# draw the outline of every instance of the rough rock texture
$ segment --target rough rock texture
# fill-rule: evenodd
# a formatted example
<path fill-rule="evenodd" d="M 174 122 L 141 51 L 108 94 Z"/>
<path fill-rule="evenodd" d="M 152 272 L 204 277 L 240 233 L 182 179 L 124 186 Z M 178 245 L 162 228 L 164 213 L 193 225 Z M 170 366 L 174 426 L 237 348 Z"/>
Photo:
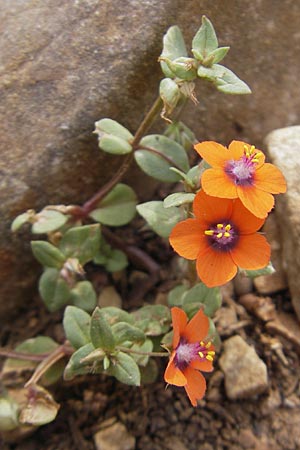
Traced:
<path fill-rule="evenodd" d="M 299 184 L 300 162 L 300 126 L 295 126 L 276 130 L 269 134 L 266 139 L 270 156 L 273 162 L 280 168 L 287 180 L 287 194 L 278 196 L 276 203 L 276 212 L 281 232 L 281 237 L 283 250 L 284 264 L 288 279 L 288 282 L 291 293 L 293 305 L 300 320 L 300 281 L 299 277 L 300 269 L 300 251 L 299 247 L 300 221 L 299 213 L 300 209 L 300 189 Z"/>
<path fill-rule="evenodd" d="M 224 351 L 219 361 L 221 369 L 223 370 L 225 377 L 225 388 L 227 397 L 232 400 L 251 398 L 266 391 L 268 387 L 267 370 L 265 363 L 259 358 L 253 347 L 250 347 L 240 336 L 236 335 L 228 339 L 224 343 Z"/>
<path fill-rule="evenodd" d="M 94 435 L 94 439 L 95 445 L 97 450 L 133 450 L 135 447 L 135 438 L 128 433 L 125 427 L 122 423 L 116 422 L 112 426 L 103 429 L 98 432 Z"/>
<path fill-rule="evenodd" d="M 156 95 L 157 83 L 161 76 L 157 59 L 161 50 L 162 35 L 170 25 L 177 23 L 182 29 L 188 43 L 199 27 L 201 14 L 205 14 L 214 22 L 221 45 L 232 45 L 232 49 L 224 62 L 251 86 L 254 95 L 241 97 L 227 96 L 216 91 L 209 85 L 199 86 L 198 95 L 200 102 L 197 108 L 188 105 L 184 119 L 195 131 L 199 139 L 214 139 L 226 143 L 232 139 L 246 139 L 259 146 L 267 132 L 280 126 L 295 124 L 299 110 L 298 79 L 300 61 L 295 52 L 300 40 L 299 28 L 300 4 L 291 0 L 280 2 L 255 0 L 245 7 L 242 3 L 231 0 L 210 2 L 202 0 L 144 0 L 72 0 L 20 0 L 16 2 L 2 0 L 0 12 L 0 87 L 0 193 L 0 212 L 2 219 L 0 226 L 0 313 L 16 307 L 24 298 L 23 290 L 32 285 L 35 273 L 27 243 L 22 245 L 20 237 L 11 237 L 9 226 L 14 216 L 30 207 L 37 209 L 50 203 L 82 202 L 107 180 L 120 161 L 116 158 L 102 155 L 97 148 L 96 138 L 92 133 L 94 121 L 106 116 L 119 120 L 133 131 Z M 145 183 L 143 175 L 136 178 L 131 171 L 127 178 L 141 191 Z"/>

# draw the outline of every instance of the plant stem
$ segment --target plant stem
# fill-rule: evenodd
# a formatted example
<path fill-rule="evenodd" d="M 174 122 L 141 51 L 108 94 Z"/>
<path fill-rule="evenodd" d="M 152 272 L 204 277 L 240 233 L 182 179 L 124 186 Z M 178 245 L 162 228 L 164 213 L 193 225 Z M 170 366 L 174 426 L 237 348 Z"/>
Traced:
<path fill-rule="evenodd" d="M 49 353 L 39 354 L 32 354 L 15 351 L 2 348 L 0 350 L 0 356 L 5 356 L 3 357 L 9 358 L 25 360 L 37 362 L 43 361 L 48 355 L 49 357 Z"/>
<path fill-rule="evenodd" d="M 117 349 L 125 353 L 129 353 L 145 356 L 164 357 L 169 357 L 169 353 L 167 352 L 145 352 L 131 349 L 126 347 L 120 346 L 118 346 Z"/>
<path fill-rule="evenodd" d="M 73 353 L 73 350 L 71 346 L 66 342 L 66 343 L 58 347 L 52 352 L 38 365 L 30 379 L 29 379 L 25 385 L 25 388 L 33 384 L 36 384 L 39 380 L 50 367 L 51 367 L 58 361 L 64 357 Z"/>
<path fill-rule="evenodd" d="M 134 151 L 127 156 L 118 170 L 113 177 L 92 196 L 89 200 L 84 203 L 82 207 L 78 206 L 71 207 L 68 212 L 74 216 L 81 218 L 85 218 L 110 191 L 123 177 L 129 168 L 132 162 L 133 158 L 133 153 L 138 147 L 140 141 L 144 135 L 151 126 L 155 120 L 159 113 L 162 107 L 162 101 L 159 95 L 141 123 L 138 128 L 131 143 L 133 150 Z"/>

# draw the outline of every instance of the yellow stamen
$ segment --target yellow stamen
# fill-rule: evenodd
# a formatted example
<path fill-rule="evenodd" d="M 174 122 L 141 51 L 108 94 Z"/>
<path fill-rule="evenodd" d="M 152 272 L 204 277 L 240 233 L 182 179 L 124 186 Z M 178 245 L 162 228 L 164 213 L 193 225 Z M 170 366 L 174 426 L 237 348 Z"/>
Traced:
<path fill-rule="evenodd" d="M 204 234 L 208 236 L 212 236 L 214 233 L 214 231 L 212 230 L 206 230 L 205 229 Z"/>
<path fill-rule="evenodd" d="M 228 231 L 231 229 L 231 225 L 229 224 L 228 224 L 225 226 L 225 230 Z"/>
<path fill-rule="evenodd" d="M 213 357 L 212 356 L 208 354 L 207 356 L 206 354 L 206 358 L 207 360 L 212 362 L 213 361 Z"/>
<path fill-rule="evenodd" d="M 210 340 L 207 344 L 205 344 L 202 342 L 201 341 L 201 346 L 203 344 L 207 349 L 211 347 L 212 344 Z"/>
<path fill-rule="evenodd" d="M 204 358 L 204 356 L 203 352 L 199 352 L 199 356 L 202 358 Z"/>
<path fill-rule="evenodd" d="M 208 353 L 206 354 L 213 356 L 215 356 L 215 351 L 208 351 Z"/>
<path fill-rule="evenodd" d="M 230 237 L 231 236 L 229 232 L 225 232 L 224 235 L 224 237 Z"/>
<path fill-rule="evenodd" d="M 216 235 L 217 238 L 221 238 L 223 235 L 223 233 L 221 232 Z"/>
<path fill-rule="evenodd" d="M 218 225 L 217 223 L 217 228 L 220 229 L 222 229 L 224 225 L 220 223 Z"/>

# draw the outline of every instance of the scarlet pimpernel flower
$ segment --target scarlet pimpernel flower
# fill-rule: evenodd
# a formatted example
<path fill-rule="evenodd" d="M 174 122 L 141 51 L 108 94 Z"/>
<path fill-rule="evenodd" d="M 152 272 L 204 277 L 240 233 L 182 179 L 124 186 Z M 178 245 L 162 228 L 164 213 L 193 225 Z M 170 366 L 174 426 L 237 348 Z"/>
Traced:
<path fill-rule="evenodd" d="M 189 398 L 193 406 L 197 406 L 197 400 L 199 400 L 204 396 L 206 388 L 206 380 L 200 371 L 210 372 L 214 369 L 212 364 L 215 354 L 214 347 L 211 341 L 206 340 L 209 328 L 209 321 L 207 316 L 200 309 L 189 322 L 186 313 L 181 309 L 177 307 L 173 307 L 171 311 L 173 327 L 173 337 L 172 346 L 173 350 L 167 367 L 164 376 L 165 381 L 169 384 L 184 387 Z"/>
<path fill-rule="evenodd" d="M 195 149 L 200 155 L 211 167 L 204 172 L 201 179 L 202 187 L 206 193 L 212 196 L 232 199 L 239 198 L 246 208 L 259 218 L 265 218 L 274 205 L 274 198 L 272 194 L 284 193 L 286 190 L 286 182 L 280 170 L 272 164 L 265 162 L 265 157 L 263 152 L 244 142 L 240 141 L 232 141 L 228 149 L 222 145 L 212 141 L 206 141 L 195 145 Z"/>
<path fill-rule="evenodd" d="M 170 235 L 170 244 L 179 255 L 190 260 L 196 260 L 196 267 L 198 275 L 202 281 L 209 287 L 219 286 L 226 283 L 236 275 L 238 267 L 249 270 L 258 270 L 268 265 L 270 258 L 270 246 L 264 236 L 256 232 L 263 225 L 264 220 L 255 216 L 246 209 L 238 198 L 234 200 L 211 197 L 202 190 L 197 193 L 193 203 L 193 210 L 195 218 L 191 218 L 178 223 L 173 229 Z"/>

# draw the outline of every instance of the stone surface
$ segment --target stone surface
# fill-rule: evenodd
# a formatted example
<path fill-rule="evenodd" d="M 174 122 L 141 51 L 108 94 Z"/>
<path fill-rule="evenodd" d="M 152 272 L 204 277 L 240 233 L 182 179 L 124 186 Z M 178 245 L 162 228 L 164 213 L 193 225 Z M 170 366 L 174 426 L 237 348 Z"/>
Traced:
<path fill-rule="evenodd" d="M 276 215 L 272 213 L 268 217 L 266 221 L 262 231 L 265 235 L 271 247 L 271 261 L 275 270 L 273 274 L 258 277 L 254 278 L 254 283 L 255 287 L 260 294 L 268 294 L 276 292 L 288 288 L 287 280 L 285 272 L 283 268 L 282 259 L 282 246 L 280 229 L 276 219 Z"/>
<path fill-rule="evenodd" d="M 134 450 L 135 446 L 135 438 L 127 432 L 126 428 L 122 423 L 116 422 L 112 426 L 103 429 L 98 432 L 94 435 L 94 440 L 95 446 L 97 450 Z"/>
<path fill-rule="evenodd" d="M 105 307 L 112 306 L 120 308 L 122 308 L 122 300 L 120 296 L 114 287 L 115 286 L 107 286 L 102 289 L 102 290 L 98 298 L 98 305 L 101 307 Z"/>
<path fill-rule="evenodd" d="M 199 27 L 201 14 L 206 14 L 214 23 L 221 45 L 231 45 L 232 49 L 224 62 L 250 85 L 253 91 L 253 96 L 225 96 L 206 83 L 198 89 L 199 106 L 188 105 L 183 118 L 194 130 L 199 140 L 213 139 L 226 143 L 232 139 L 244 139 L 260 147 L 266 133 L 285 124 L 291 125 L 296 122 L 299 110 L 298 79 L 300 60 L 295 57 L 300 38 L 299 29 L 300 4 L 291 0 L 280 2 L 255 0 L 245 8 L 243 4 L 232 0 L 209 2 L 202 0 L 143 0 L 73 0 L 20 0 L 16 2 L 5 0 L 1 2 L 0 120 L 0 212 L 2 220 L 0 226 L 0 312 L 10 312 L 27 299 L 26 289 L 31 286 L 36 273 L 28 248 L 28 235 L 23 245 L 20 235 L 12 237 L 8 227 L 14 217 L 28 208 L 39 209 L 49 203 L 81 203 L 110 178 L 120 159 L 101 154 L 97 148 L 96 136 L 92 134 L 95 120 L 107 116 L 116 119 L 134 131 L 156 95 L 158 83 L 161 75 L 157 59 L 161 51 L 162 36 L 170 25 L 179 24 L 188 43 Z M 137 178 L 135 168 L 127 175 L 127 181 L 134 184 L 138 191 L 146 196 L 145 185 L 149 192 L 150 180 L 143 175 Z"/>
<path fill-rule="evenodd" d="M 258 356 L 254 348 L 248 345 L 239 335 L 227 339 L 224 343 L 224 351 L 219 361 L 222 370 L 225 376 L 225 388 L 227 397 L 232 400 L 251 398 L 266 391 L 268 387 L 267 369 L 265 364 Z"/>
<path fill-rule="evenodd" d="M 295 126 L 276 130 L 269 134 L 266 139 L 269 154 L 272 162 L 278 166 L 283 173 L 287 181 L 287 193 L 277 197 L 275 210 L 280 228 L 285 271 L 286 271 L 294 308 L 299 319 L 300 319 L 300 250 L 299 246 L 300 224 L 300 186 L 299 182 L 300 164 L 300 126 Z"/>

